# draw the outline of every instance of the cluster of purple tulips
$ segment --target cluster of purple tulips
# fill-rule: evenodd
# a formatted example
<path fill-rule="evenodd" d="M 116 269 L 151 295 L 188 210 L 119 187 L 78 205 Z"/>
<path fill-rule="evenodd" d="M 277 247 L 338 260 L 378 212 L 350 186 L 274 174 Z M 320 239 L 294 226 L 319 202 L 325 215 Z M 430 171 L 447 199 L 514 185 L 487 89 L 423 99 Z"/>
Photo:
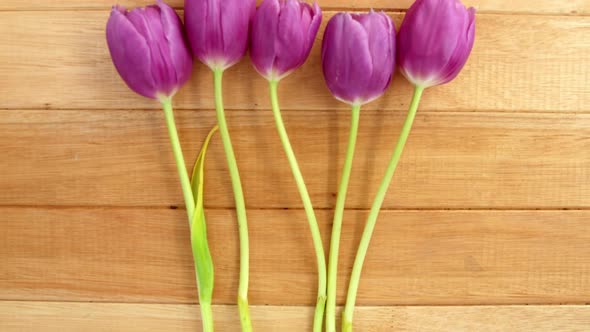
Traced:
<path fill-rule="evenodd" d="M 328 332 L 336 332 L 336 284 L 340 233 L 359 124 L 361 106 L 382 96 L 390 84 L 396 63 L 402 74 L 416 87 L 407 118 L 369 214 L 352 271 L 345 308 L 342 317 L 342 331 L 352 331 L 352 319 L 362 268 L 379 212 L 413 124 L 424 89 L 450 82 L 459 74 L 473 49 L 475 30 L 475 10 L 462 5 L 460 0 L 417 0 L 408 11 L 396 37 L 395 26 L 390 17 L 381 11 L 360 14 L 338 13 L 331 18 L 325 30 L 321 53 L 324 78 L 329 89 L 336 99 L 351 105 L 352 113 L 349 141 L 335 208 L 328 266 L 314 209 L 290 142 L 279 108 L 278 83 L 305 63 L 310 53 L 322 21 L 322 12 L 317 4 L 310 5 L 299 0 L 264 0 L 257 10 L 255 0 L 186 0 L 184 26 L 176 12 L 162 1 L 154 5 L 130 11 L 115 5 L 107 25 L 107 39 L 112 59 L 120 75 L 131 89 L 143 96 L 162 102 L 183 191 L 189 220 L 204 332 L 214 331 L 211 307 L 213 288 L 213 264 L 207 241 L 202 195 L 202 173 L 191 180 L 186 169 L 173 115 L 172 98 L 191 77 L 194 57 L 209 67 L 213 71 L 218 125 L 226 156 L 235 198 L 240 238 L 240 273 L 238 301 L 242 331 L 252 331 L 248 302 L 249 245 L 246 209 L 238 167 L 224 113 L 222 83 L 223 73 L 241 60 L 249 49 L 252 62 L 257 72 L 269 81 L 269 93 L 277 129 L 300 193 L 311 231 L 317 259 L 318 277 L 318 292 L 313 331 L 320 332 L 324 329 Z M 196 163 L 202 167 L 203 151 Z"/>

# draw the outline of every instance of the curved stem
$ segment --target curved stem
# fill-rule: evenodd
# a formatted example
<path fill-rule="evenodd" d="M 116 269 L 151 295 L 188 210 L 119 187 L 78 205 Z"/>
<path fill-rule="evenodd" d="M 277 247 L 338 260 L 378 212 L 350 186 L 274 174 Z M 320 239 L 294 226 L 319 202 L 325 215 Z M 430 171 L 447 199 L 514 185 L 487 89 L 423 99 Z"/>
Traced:
<path fill-rule="evenodd" d="M 167 98 L 161 100 L 163 107 L 171 143 L 178 171 L 189 220 L 189 227 L 191 227 L 191 233 L 199 230 L 193 230 L 192 227 L 193 216 L 196 210 L 196 206 L 193 194 L 190 179 L 185 164 L 185 162 L 180 143 L 174 117 L 171 99 Z M 203 332 L 213 332 L 213 320 L 210 301 L 211 294 L 203 294 L 204 289 L 199 289 L 200 304 L 203 328 Z M 196 275 L 199 275 L 198 263 L 195 259 L 195 265 Z M 210 253 L 207 262 L 211 263 Z M 197 254 L 194 250 L 193 255 Z M 207 252 L 208 255 L 208 248 L 206 248 Z M 198 280 L 196 285 L 199 285 Z M 210 297 L 207 299 L 204 297 Z M 203 262 L 207 260 L 202 260 Z"/>
<path fill-rule="evenodd" d="M 188 216 L 190 225 L 195 209 L 195 202 L 193 197 L 191 184 L 186 167 L 179 139 L 174 117 L 172 105 L 172 101 L 169 97 L 161 100 L 163 107 L 170 138 L 179 175 Z"/>
<path fill-rule="evenodd" d="M 326 297 L 326 260 L 319 228 L 310 197 L 297 161 L 284 125 L 279 106 L 278 99 L 278 81 L 270 81 L 270 92 L 273 112 L 279 135 L 290 165 L 302 200 L 309 224 L 310 228 L 317 261 L 318 277 L 318 293 L 313 328 L 313 332 L 321 332 L 322 330 Z"/>
<path fill-rule="evenodd" d="M 358 288 L 363 265 L 378 216 L 386 195 L 388 188 L 393 177 L 409 135 L 416 115 L 420 100 L 424 90 L 424 87 L 416 87 L 410 108 L 392 157 L 388 166 L 384 177 L 378 190 L 376 197 L 369 214 L 353 267 L 347 297 L 345 308 L 343 313 L 342 332 L 348 332 L 352 331 L 352 321 Z"/>
<path fill-rule="evenodd" d="M 354 155 L 358 131 L 360 114 L 360 106 L 355 105 L 352 109 L 350 133 L 345 162 L 343 168 L 335 209 L 331 239 L 331 243 L 329 255 L 328 272 L 327 306 L 326 309 L 326 332 L 336 332 L 336 300 L 337 280 L 338 260 L 342 223 L 347 193 Z"/>
<path fill-rule="evenodd" d="M 241 181 L 237 164 L 224 112 L 222 92 L 222 86 L 223 70 L 217 68 L 214 73 L 215 98 L 218 124 L 226 156 L 235 198 L 236 210 L 239 228 L 240 250 L 240 273 L 238 293 L 238 302 L 242 331 L 248 332 L 252 330 L 248 304 L 249 263 L 249 246 L 248 229 L 246 209 Z"/>

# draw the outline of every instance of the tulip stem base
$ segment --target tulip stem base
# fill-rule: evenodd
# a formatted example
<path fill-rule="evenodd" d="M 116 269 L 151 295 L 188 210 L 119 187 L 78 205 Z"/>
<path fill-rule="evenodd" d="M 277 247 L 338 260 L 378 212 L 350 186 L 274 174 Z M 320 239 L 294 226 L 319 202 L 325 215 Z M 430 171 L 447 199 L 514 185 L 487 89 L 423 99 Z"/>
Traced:
<path fill-rule="evenodd" d="M 200 301 L 200 307 L 202 320 L 203 332 L 214 332 L 214 327 L 212 309 L 211 303 L 208 302 Z"/>
<path fill-rule="evenodd" d="M 238 305 L 240 317 L 241 326 L 243 331 L 252 331 L 252 325 L 250 315 L 248 299 L 247 297 L 241 297 L 241 295 L 238 299 Z"/>
<path fill-rule="evenodd" d="M 247 332 L 252 332 L 252 327 L 248 304 L 249 264 L 249 244 L 248 227 L 245 202 L 238 167 L 227 124 L 224 110 L 222 90 L 223 69 L 215 69 L 214 74 L 215 103 L 216 105 L 217 119 L 230 174 L 234 195 L 238 222 L 240 246 L 240 273 L 238 291 L 238 302 L 242 331 Z"/>
<path fill-rule="evenodd" d="M 349 140 L 344 164 L 335 208 L 328 265 L 328 279 L 326 317 L 326 332 L 336 332 L 336 300 L 337 280 L 338 260 L 340 240 L 344 210 L 351 172 L 358 132 L 361 106 L 356 104 L 352 109 Z"/>
<path fill-rule="evenodd" d="M 417 86 L 415 90 L 408 114 L 404 124 L 397 144 L 377 193 L 369 214 L 365 228 L 361 238 L 356 258 L 353 267 L 345 306 L 342 319 L 342 332 L 352 332 L 352 322 L 357 293 L 362 269 L 376 222 L 388 189 L 397 167 L 415 119 L 418 108 L 424 89 L 423 87 Z"/>
<path fill-rule="evenodd" d="M 317 261 L 318 277 L 318 293 L 313 328 L 314 332 L 322 332 L 324 314 L 326 299 L 326 260 L 321 236 L 313 206 L 299 166 L 289 139 L 282 117 L 278 100 L 278 81 L 270 81 L 270 90 L 272 109 L 277 129 L 286 154 L 302 200 L 310 228 Z"/>

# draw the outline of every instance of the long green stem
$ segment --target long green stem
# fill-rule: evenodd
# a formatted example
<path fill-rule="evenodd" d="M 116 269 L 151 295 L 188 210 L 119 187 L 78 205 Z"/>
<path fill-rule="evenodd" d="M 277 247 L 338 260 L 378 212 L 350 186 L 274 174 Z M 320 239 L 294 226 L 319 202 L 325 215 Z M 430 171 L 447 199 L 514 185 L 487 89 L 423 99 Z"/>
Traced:
<path fill-rule="evenodd" d="M 240 250 L 240 272 L 238 294 L 238 302 L 242 331 L 247 332 L 252 331 L 248 302 L 249 266 L 249 242 L 246 209 L 241 181 L 234 151 L 232 145 L 230 135 L 226 121 L 224 110 L 222 92 L 222 87 L 223 69 L 215 69 L 214 74 L 215 98 L 218 124 L 226 156 L 235 198 L 236 210 L 239 228 Z"/>
<path fill-rule="evenodd" d="M 366 225 L 361 240 L 354 264 L 349 286 L 345 308 L 343 313 L 342 332 L 352 332 L 352 321 L 358 288 L 363 265 L 378 216 L 386 195 L 389 186 L 401 157 L 404 148 L 411 130 L 424 89 L 423 87 L 416 87 L 410 108 L 408 114 L 392 157 L 388 166 L 384 177 L 379 188 L 374 202 L 370 211 Z"/>
<path fill-rule="evenodd" d="M 326 315 L 326 332 L 336 332 L 336 298 L 337 282 L 338 260 L 342 223 L 347 193 L 354 155 L 358 131 L 360 114 L 360 106 L 355 105 L 352 109 L 350 133 L 345 162 L 343 168 L 337 199 L 334 216 L 329 256 L 328 271 L 328 285 Z"/>
<path fill-rule="evenodd" d="M 310 197 L 297 161 L 284 125 L 279 106 L 278 97 L 278 81 L 270 81 L 270 92 L 273 112 L 277 129 L 295 179 L 305 210 L 311 231 L 313 244 L 315 249 L 318 273 L 318 293 L 313 328 L 313 332 L 321 332 L 322 330 L 326 298 L 326 260 L 319 228 Z"/>
<path fill-rule="evenodd" d="M 193 194 L 190 179 L 186 167 L 185 162 L 180 143 L 173 113 L 172 102 L 170 98 L 166 98 L 161 100 L 163 107 L 171 143 L 178 171 L 189 220 L 189 227 L 191 227 L 191 232 L 201 232 L 201 230 L 194 230 L 192 226 L 194 214 L 196 209 L 195 200 Z M 203 293 L 203 289 L 199 289 L 199 294 L 202 322 L 204 332 L 213 332 L 213 318 L 211 310 L 211 296 L 210 292 Z M 211 263 L 211 257 L 206 246 L 206 253 L 210 255 L 206 259 L 201 261 Z M 199 269 L 197 260 L 195 259 L 195 265 L 196 275 L 199 276 Z M 193 251 L 193 256 L 197 258 L 199 254 L 203 254 L 205 252 L 197 252 Z M 193 238 L 195 234 L 191 234 L 191 239 Z M 209 269 L 212 271 L 212 267 Z M 197 285 L 199 284 L 198 280 Z M 205 239 L 206 242 L 206 234 Z"/>
<path fill-rule="evenodd" d="M 173 150 L 173 152 L 177 166 L 186 207 L 190 225 L 195 209 L 195 203 L 192 191 L 190 179 L 187 170 L 181 147 L 173 113 L 172 102 L 170 98 L 166 98 L 161 100 L 163 107 L 166 121 Z"/>

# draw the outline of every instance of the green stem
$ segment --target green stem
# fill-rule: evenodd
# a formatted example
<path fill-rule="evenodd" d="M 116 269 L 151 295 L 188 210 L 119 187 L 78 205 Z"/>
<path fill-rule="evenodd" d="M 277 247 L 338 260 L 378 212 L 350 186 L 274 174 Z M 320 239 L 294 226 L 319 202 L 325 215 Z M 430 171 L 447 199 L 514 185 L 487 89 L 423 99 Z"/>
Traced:
<path fill-rule="evenodd" d="M 172 102 L 170 98 L 166 98 L 161 100 L 163 107 L 170 138 L 177 167 L 180 176 L 180 180 L 189 220 L 189 228 L 191 226 L 191 240 L 195 234 L 193 232 L 198 232 L 200 235 L 203 230 L 199 229 L 197 230 L 193 229 L 193 219 L 196 207 L 189 176 L 186 168 L 173 113 Z M 203 290 L 199 289 L 200 304 L 203 328 L 203 332 L 213 332 L 213 320 L 211 310 L 210 300 L 211 295 L 203 294 Z M 195 258 L 195 265 L 196 275 L 199 276 L 199 263 Z M 206 262 L 211 263 L 211 258 L 207 248 L 208 260 L 201 259 L 201 263 Z M 205 252 L 195 252 L 193 248 L 193 255 L 196 259 L 199 253 Z M 209 297 L 209 299 L 204 299 L 204 297 Z M 205 225 L 196 225 L 200 227 Z M 198 280 L 196 285 L 199 285 Z M 212 266 L 211 271 L 212 274 Z"/>
<path fill-rule="evenodd" d="M 210 302 L 200 301 L 200 304 L 202 320 L 203 332 L 213 332 L 214 330 L 213 317 L 211 304 Z"/>
<path fill-rule="evenodd" d="M 218 124 L 226 156 L 235 198 L 236 210 L 239 228 L 240 252 L 240 272 L 238 294 L 238 302 L 242 331 L 247 332 L 252 331 L 251 321 L 249 312 L 248 301 L 249 265 L 249 247 L 248 228 L 245 203 L 241 181 L 237 164 L 224 112 L 222 92 L 222 87 L 223 69 L 215 69 L 214 74 L 215 98 Z"/>
<path fill-rule="evenodd" d="M 352 109 L 350 133 L 345 162 L 343 168 L 337 199 L 334 216 L 329 257 L 328 270 L 328 291 L 326 313 L 326 332 L 336 332 L 336 298 L 337 282 L 338 260 L 342 223 L 347 193 L 354 155 L 358 131 L 361 105 L 355 105 Z"/>
<path fill-rule="evenodd" d="M 167 125 L 175 159 L 177 166 L 186 207 L 189 220 L 189 225 L 192 221 L 192 219 L 195 209 L 195 201 L 192 193 L 192 189 L 181 147 L 173 113 L 172 102 L 170 98 L 161 99 L 165 115 Z"/>
<path fill-rule="evenodd" d="M 378 216 L 386 195 L 388 188 L 393 177 L 409 135 L 413 124 L 424 88 L 416 86 L 415 90 L 410 108 L 392 157 L 388 166 L 384 177 L 379 188 L 374 202 L 370 211 L 364 231 L 362 235 L 361 240 L 353 268 L 350 281 L 345 308 L 343 313 L 342 332 L 352 332 L 352 321 L 359 283 L 363 265 Z"/>
<path fill-rule="evenodd" d="M 319 228 L 310 197 L 292 147 L 281 115 L 278 99 L 278 81 L 270 81 L 270 92 L 273 112 L 277 129 L 295 179 L 304 207 L 310 227 L 317 260 L 318 278 L 318 293 L 313 328 L 313 332 L 321 332 L 323 324 L 324 312 L 326 300 L 326 260 Z"/>

